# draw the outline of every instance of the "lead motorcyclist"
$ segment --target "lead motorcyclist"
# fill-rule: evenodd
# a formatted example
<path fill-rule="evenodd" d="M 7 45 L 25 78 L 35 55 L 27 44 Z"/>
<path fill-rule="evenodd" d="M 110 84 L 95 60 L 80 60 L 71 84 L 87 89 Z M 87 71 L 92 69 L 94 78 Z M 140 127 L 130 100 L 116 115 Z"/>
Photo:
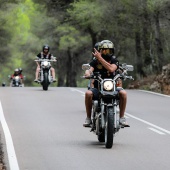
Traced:
<path fill-rule="evenodd" d="M 100 41 L 98 49 L 95 49 L 94 47 L 94 52 L 92 52 L 92 53 L 94 57 L 92 61 L 90 63 L 90 69 L 85 71 L 85 77 L 89 77 L 93 72 L 98 72 L 101 74 L 102 78 L 112 78 L 116 75 L 116 71 L 117 71 L 119 67 L 119 63 L 117 59 L 114 56 L 113 58 L 114 52 L 114 45 L 111 41 L 107 40 Z M 99 93 L 98 88 L 98 83 L 95 79 L 94 83 L 94 87 L 86 91 L 85 96 L 85 103 L 87 118 L 86 116 L 85 123 L 82 125 L 85 127 L 90 127 L 92 122 L 91 119 L 92 104 L 92 100 L 97 100 L 98 98 Z M 124 126 L 125 127 L 131 127 L 127 124 L 126 120 L 124 116 L 127 100 L 127 94 L 125 90 L 121 87 L 117 88 L 117 89 L 119 93 L 120 103 L 119 102 L 120 112 L 120 124 Z"/>
<path fill-rule="evenodd" d="M 48 45 L 44 45 L 42 49 L 42 53 L 41 51 L 37 56 L 37 58 L 42 59 L 50 59 L 48 60 L 53 59 L 54 59 L 54 57 L 50 52 L 50 47 Z M 36 73 L 35 74 L 35 78 L 34 82 L 38 82 L 38 78 L 40 70 L 40 63 L 39 62 L 35 62 L 37 63 Z M 52 67 L 50 68 L 53 79 L 53 82 L 56 82 L 55 73 L 55 69 Z"/>

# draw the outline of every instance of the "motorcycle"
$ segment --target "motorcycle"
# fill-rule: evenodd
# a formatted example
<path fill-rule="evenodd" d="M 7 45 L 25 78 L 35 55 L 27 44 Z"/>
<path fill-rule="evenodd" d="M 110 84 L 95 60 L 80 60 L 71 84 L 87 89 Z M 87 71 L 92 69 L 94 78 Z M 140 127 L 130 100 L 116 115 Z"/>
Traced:
<path fill-rule="evenodd" d="M 40 83 L 42 85 L 43 89 L 44 90 L 48 90 L 48 86 L 53 82 L 53 76 L 52 78 L 50 67 L 51 69 L 51 62 L 55 62 L 56 60 L 55 58 L 50 60 L 48 59 L 37 59 L 33 61 L 40 62 L 40 69 L 38 83 Z"/>
<path fill-rule="evenodd" d="M 99 96 L 98 100 L 93 100 L 92 103 L 92 124 L 91 129 L 90 131 L 95 133 L 98 137 L 98 141 L 101 142 L 105 142 L 105 147 L 108 148 L 112 148 L 113 144 L 113 140 L 116 133 L 119 132 L 120 128 L 124 128 L 124 127 L 120 125 L 120 115 L 118 109 L 119 111 L 119 98 L 117 88 L 117 82 L 121 80 L 124 80 L 129 79 L 133 80 L 133 77 L 127 75 L 127 71 L 133 71 L 133 66 L 131 65 L 123 64 L 119 67 L 119 71 L 112 80 L 112 78 L 102 78 L 100 73 L 99 72 L 95 72 L 89 77 L 82 76 L 84 77 L 82 78 L 90 79 L 94 80 L 93 79 L 98 81 L 99 92 Z M 83 64 L 82 67 L 83 70 L 88 70 L 90 69 L 90 65 L 88 64 Z"/>
<path fill-rule="evenodd" d="M 11 78 L 11 82 L 10 86 L 13 87 L 22 87 L 21 79 L 20 76 L 16 75 L 18 76 L 11 77 L 9 74 L 8 78 L 9 77 L 10 80 Z"/>

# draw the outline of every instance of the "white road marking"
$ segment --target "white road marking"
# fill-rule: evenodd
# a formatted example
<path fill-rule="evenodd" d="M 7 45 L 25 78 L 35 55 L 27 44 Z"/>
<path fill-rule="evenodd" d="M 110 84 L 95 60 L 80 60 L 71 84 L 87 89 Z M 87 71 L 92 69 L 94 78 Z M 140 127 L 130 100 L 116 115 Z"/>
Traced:
<path fill-rule="evenodd" d="M 142 119 L 136 117 L 128 113 L 124 113 L 130 117 L 142 122 L 148 125 L 160 130 L 166 133 L 170 134 L 170 131 L 167 130 L 153 124 L 149 122 Z"/>
<path fill-rule="evenodd" d="M 166 134 L 153 128 L 147 128 L 161 135 L 165 135 Z"/>
<path fill-rule="evenodd" d="M 170 131 L 169 131 L 165 129 L 155 125 L 149 122 L 134 116 L 128 113 L 125 113 L 125 117 L 126 116 L 133 118 L 146 124 L 160 130 L 166 133 L 170 134 Z M 86 93 L 80 90 L 71 88 L 72 91 L 76 91 L 82 94 L 84 94 Z M 147 92 L 150 93 L 156 94 L 161 96 L 170 97 L 170 96 L 160 94 L 152 92 Z M 140 91 L 146 92 L 148 91 L 141 90 Z"/>
<path fill-rule="evenodd" d="M 76 91 L 83 94 L 84 96 L 85 92 L 82 92 L 81 90 L 71 88 L 71 91 Z"/>
<path fill-rule="evenodd" d="M 2 106 L 0 101 L 0 122 L 1 122 L 5 137 L 7 149 L 8 158 L 9 162 L 10 170 L 19 170 L 19 168 L 15 152 L 13 143 L 11 135 L 7 124 L 4 116 Z"/>
<path fill-rule="evenodd" d="M 170 97 L 169 95 L 166 95 L 154 92 L 150 91 L 142 90 L 137 90 L 139 91 L 146 92 L 144 93 L 149 93 L 161 96 L 166 97 Z"/>

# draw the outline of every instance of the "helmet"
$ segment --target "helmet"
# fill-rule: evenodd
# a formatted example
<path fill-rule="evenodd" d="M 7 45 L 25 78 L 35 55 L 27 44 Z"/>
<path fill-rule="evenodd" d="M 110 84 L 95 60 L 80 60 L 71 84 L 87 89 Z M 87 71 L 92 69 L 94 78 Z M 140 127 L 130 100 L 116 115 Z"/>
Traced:
<path fill-rule="evenodd" d="M 16 74 L 19 74 L 19 69 L 18 68 L 14 70 L 15 75 Z"/>
<path fill-rule="evenodd" d="M 19 72 L 21 73 L 23 71 L 22 68 L 19 68 Z"/>
<path fill-rule="evenodd" d="M 102 56 L 105 60 L 109 61 L 114 54 L 114 45 L 111 41 L 107 40 L 104 40 L 100 42 L 99 46 L 99 50 L 102 50 Z"/>
<path fill-rule="evenodd" d="M 107 40 L 102 40 L 104 41 L 101 41 L 99 45 L 99 49 L 112 49 L 110 50 L 113 54 L 114 52 L 114 45 L 111 41 Z"/>
<path fill-rule="evenodd" d="M 50 47 L 48 45 L 44 45 L 43 48 L 43 52 L 46 48 L 49 52 L 50 51 Z"/>
<path fill-rule="evenodd" d="M 94 46 L 94 47 L 98 52 L 99 50 L 99 46 L 100 42 L 97 42 Z"/>

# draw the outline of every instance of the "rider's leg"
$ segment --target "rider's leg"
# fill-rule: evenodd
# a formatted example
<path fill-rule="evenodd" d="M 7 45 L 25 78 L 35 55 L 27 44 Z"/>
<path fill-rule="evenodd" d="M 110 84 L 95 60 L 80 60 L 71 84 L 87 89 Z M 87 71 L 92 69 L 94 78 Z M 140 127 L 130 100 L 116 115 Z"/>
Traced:
<path fill-rule="evenodd" d="M 85 120 L 85 123 L 82 125 L 85 127 L 90 127 L 91 123 L 91 117 L 92 103 L 93 92 L 89 90 L 85 93 L 85 100 L 86 112 L 87 116 Z"/>
<path fill-rule="evenodd" d="M 23 84 L 23 79 L 20 79 L 20 83 Z"/>
<path fill-rule="evenodd" d="M 39 71 L 40 73 L 40 67 L 37 66 L 36 72 L 35 75 L 35 80 L 33 81 L 38 81 Z"/>
<path fill-rule="evenodd" d="M 120 109 L 120 124 L 124 127 L 130 127 L 126 121 L 125 117 L 124 117 L 127 101 L 127 94 L 125 90 L 120 90 L 119 93 L 120 101 L 119 105 Z"/>
<path fill-rule="evenodd" d="M 55 70 L 52 66 L 50 70 L 51 70 L 52 78 L 53 76 L 53 81 L 56 80 L 55 75 Z"/>
<path fill-rule="evenodd" d="M 127 98 L 127 94 L 125 90 L 121 90 L 119 93 L 120 101 L 119 105 L 120 109 L 120 118 L 123 117 L 124 117 L 125 110 L 126 108 Z"/>
<path fill-rule="evenodd" d="M 99 91 L 95 88 L 91 88 L 90 90 L 86 91 L 85 96 L 85 101 L 86 111 L 87 117 L 84 124 L 82 125 L 86 127 L 90 126 L 91 122 L 91 117 L 92 105 L 92 101 L 94 100 L 98 100 L 99 95 Z"/>
<path fill-rule="evenodd" d="M 87 92 L 86 90 L 85 97 L 85 102 L 86 110 L 87 118 L 90 118 L 91 120 L 91 116 L 92 104 L 92 99 L 93 95 L 92 91 L 88 90 Z"/>

